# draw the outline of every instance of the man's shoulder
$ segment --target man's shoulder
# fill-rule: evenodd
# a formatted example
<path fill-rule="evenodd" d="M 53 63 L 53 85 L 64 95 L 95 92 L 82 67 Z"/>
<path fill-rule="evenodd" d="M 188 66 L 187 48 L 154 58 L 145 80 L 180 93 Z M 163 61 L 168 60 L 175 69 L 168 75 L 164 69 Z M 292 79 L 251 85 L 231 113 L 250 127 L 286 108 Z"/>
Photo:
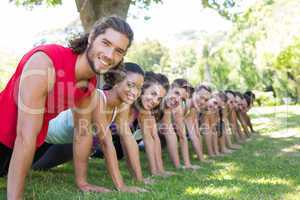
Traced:
<path fill-rule="evenodd" d="M 37 49 L 44 50 L 53 51 L 57 51 L 61 52 L 63 51 L 72 52 L 72 49 L 68 47 L 66 47 L 60 44 L 41 44 L 43 45 L 39 45 L 34 48 Z"/>

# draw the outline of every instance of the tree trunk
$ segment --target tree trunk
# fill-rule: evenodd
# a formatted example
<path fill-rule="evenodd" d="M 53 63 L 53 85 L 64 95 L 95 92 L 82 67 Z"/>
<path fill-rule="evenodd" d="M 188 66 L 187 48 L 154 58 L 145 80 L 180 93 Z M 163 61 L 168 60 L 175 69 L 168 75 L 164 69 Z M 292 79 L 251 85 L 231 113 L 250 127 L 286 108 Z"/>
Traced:
<path fill-rule="evenodd" d="M 106 16 L 115 15 L 116 15 L 124 19 L 126 19 L 129 8 L 131 1 L 132 0 L 75 0 L 77 8 L 80 13 L 80 17 L 82 24 L 83 27 L 86 32 L 89 32 L 96 21 Z"/>
<path fill-rule="evenodd" d="M 212 84 L 212 80 L 210 67 L 207 60 L 205 61 L 204 76 L 204 81 L 210 84 Z"/>
<path fill-rule="evenodd" d="M 209 57 L 210 53 L 210 51 L 207 43 L 205 44 L 204 45 L 202 51 L 202 57 L 203 57 L 205 62 L 204 67 L 204 81 L 210 84 L 212 84 L 211 70 L 209 65 L 208 62 Z"/>

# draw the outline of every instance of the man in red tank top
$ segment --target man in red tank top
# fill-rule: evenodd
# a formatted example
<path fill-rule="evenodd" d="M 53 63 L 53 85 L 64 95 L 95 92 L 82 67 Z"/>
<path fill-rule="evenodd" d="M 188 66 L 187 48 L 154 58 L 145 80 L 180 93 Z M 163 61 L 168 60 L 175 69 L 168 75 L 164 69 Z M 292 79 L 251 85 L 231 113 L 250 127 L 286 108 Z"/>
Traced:
<path fill-rule="evenodd" d="M 83 122 L 86 128 L 91 122 L 92 118 L 93 100 L 94 90 L 96 86 L 96 75 L 105 73 L 108 69 L 119 67 L 127 50 L 133 39 L 133 33 L 129 25 L 123 20 L 117 17 L 108 17 L 95 25 L 90 33 L 83 36 L 70 42 L 70 47 L 68 48 L 57 45 L 47 45 L 39 46 L 28 52 L 22 59 L 18 65 L 16 70 L 5 88 L 0 94 L 0 175 L 5 175 L 8 169 L 7 194 L 7 199 L 23 199 L 23 193 L 26 176 L 31 166 L 34 154 L 43 143 L 47 134 L 48 122 L 64 110 L 70 108 L 74 109 L 75 134 L 81 135 L 89 134 L 88 129 L 79 127 Z M 88 184 L 85 176 L 79 173 L 88 169 L 86 160 L 78 156 L 75 162 L 75 172 L 76 183 L 81 190 L 86 191 L 93 191 L 100 192 L 109 190 L 104 188 Z M 80 151 L 89 151 L 82 149 L 74 149 L 75 156 Z M 80 145 L 81 147 L 87 141 L 83 140 Z"/>

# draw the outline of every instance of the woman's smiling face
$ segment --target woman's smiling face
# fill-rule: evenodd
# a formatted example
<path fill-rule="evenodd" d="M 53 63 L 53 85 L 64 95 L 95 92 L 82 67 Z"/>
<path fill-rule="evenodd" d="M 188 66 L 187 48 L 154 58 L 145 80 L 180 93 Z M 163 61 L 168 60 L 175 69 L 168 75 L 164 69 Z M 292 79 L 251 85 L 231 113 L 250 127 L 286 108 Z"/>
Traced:
<path fill-rule="evenodd" d="M 185 90 L 186 89 L 175 87 L 173 88 L 171 88 L 168 92 L 168 93 L 165 98 L 166 104 L 168 108 L 176 108 L 180 103 L 183 98 L 184 100 Z"/>
<path fill-rule="evenodd" d="M 207 104 L 211 96 L 211 93 L 208 91 L 204 89 L 202 89 L 198 91 L 193 93 L 193 103 L 194 103 L 196 108 L 203 109 L 207 108 L 208 104 Z"/>
<path fill-rule="evenodd" d="M 141 94 L 142 87 L 144 82 L 144 78 L 141 74 L 130 72 L 126 74 L 126 78 L 119 83 L 117 85 L 116 83 L 118 95 L 123 102 L 129 104 L 133 104 Z"/>
<path fill-rule="evenodd" d="M 149 87 L 145 89 L 143 94 L 141 96 L 141 100 L 142 106 L 143 106 L 145 110 L 150 110 L 154 108 L 159 105 L 163 98 L 166 94 L 166 92 L 167 92 L 163 86 L 157 83 L 154 83 L 149 86 Z"/>

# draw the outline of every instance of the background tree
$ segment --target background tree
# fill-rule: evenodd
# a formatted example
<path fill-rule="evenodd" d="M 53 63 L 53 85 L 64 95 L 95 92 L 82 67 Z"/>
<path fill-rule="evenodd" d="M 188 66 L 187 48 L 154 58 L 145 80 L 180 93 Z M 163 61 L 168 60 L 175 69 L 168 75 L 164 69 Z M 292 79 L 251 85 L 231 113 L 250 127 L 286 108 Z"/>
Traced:
<path fill-rule="evenodd" d="M 169 56 L 169 52 L 168 48 L 162 45 L 159 41 L 155 40 L 148 40 L 148 39 L 144 41 L 139 43 L 134 43 L 130 50 L 126 56 L 126 60 L 129 61 L 138 63 L 146 70 L 159 70 L 161 73 L 163 70 L 159 68 L 162 68 L 163 63 L 169 65 L 168 62 Z"/>

